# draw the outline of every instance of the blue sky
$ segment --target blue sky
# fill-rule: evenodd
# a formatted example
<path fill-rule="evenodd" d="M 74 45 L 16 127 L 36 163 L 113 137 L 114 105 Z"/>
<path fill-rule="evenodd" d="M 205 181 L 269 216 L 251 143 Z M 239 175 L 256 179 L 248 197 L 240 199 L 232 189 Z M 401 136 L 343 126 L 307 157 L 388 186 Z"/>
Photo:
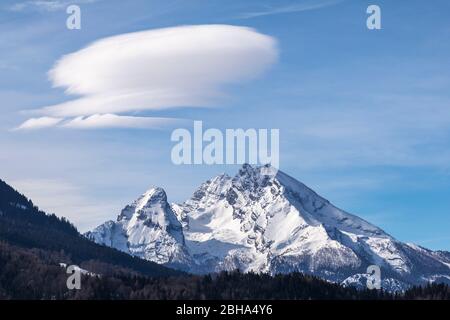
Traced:
<path fill-rule="evenodd" d="M 67 30 L 66 25 L 68 0 L 40 1 L 5 0 L 0 3 L 0 98 L 2 109 L 0 120 L 0 177 L 31 197 L 42 208 L 70 218 L 83 232 L 107 219 L 114 219 L 122 207 L 154 184 L 165 188 L 171 201 L 184 201 L 200 183 L 221 172 L 235 173 L 237 166 L 174 166 L 170 159 L 170 130 L 127 128 L 98 128 L 86 129 L 51 127 L 38 130 L 12 130 L 36 115 L 30 111 L 77 99 L 84 91 L 75 96 L 66 94 L 63 87 L 54 87 L 48 73 L 64 55 L 76 52 L 98 40 L 131 32 L 189 25 L 207 25 L 216 24 L 249 27 L 261 38 L 254 41 L 274 40 L 274 48 L 265 42 L 261 53 L 250 51 L 242 62 L 254 64 L 254 68 L 242 68 L 243 77 L 236 75 L 237 70 L 208 70 L 207 79 L 220 75 L 212 84 L 207 81 L 201 85 L 211 91 L 218 89 L 221 98 L 201 100 L 200 106 L 137 110 L 124 110 L 124 116 L 202 120 L 206 128 L 280 128 L 280 168 L 303 182 L 341 208 L 358 215 L 381 227 L 402 241 L 413 242 L 430 248 L 450 250 L 450 96 L 450 22 L 447 16 L 450 11 L 450 2 L 437 0 L 431 6 L 428 1 L 365 1 L 361 0 L 325 1 L 220 1 L 216 0 L 142 1 L 87 0 L 69 2 L 79 4 L 82 15 L 82 30 Z M 381 6 L 382 30 L 368 30 L 366 8 L 370 3 Z M 189 36 L 179 38 L 174 47 L 174 53 L 201 49 L 194 46 Z M 64 68 L 60 75 L 61 82 L 72 80 Z M 191 84 L 189 79 L 180 79 L 177 89 Z M 144 80 L 151 82 L 162 81 L 159 76 Z M 79 74 L 90 74 L 88 69 Z"/>

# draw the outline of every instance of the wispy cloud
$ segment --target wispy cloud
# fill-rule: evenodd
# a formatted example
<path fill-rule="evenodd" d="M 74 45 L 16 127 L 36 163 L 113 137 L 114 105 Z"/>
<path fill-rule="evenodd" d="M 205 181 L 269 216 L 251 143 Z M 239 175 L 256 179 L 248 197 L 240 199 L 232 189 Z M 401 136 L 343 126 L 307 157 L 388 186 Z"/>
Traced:
<path fill-rule="evenodd" d="M 125 128 L 148 129 L 164 129 L 179 126 L 186 124 L 187 120 L 182 119 L 158 117 L 121 116 L 113 114 L 97 114 L 89 116 L 82 116 L 67 120 L 60 118 L 47 117 L 33 118 L 29 119 L 13 130 L 19 130 L 24 131 L 55 127 L 75 129 L 89 129 L 112 128 Z"/>
<path fill-rule="evenodd" d="M 345 0 L 318 0 L 314 1 L 305 1 L 298 3 L 287 5 L 281 6 L 279 5 L 268 7 L 264 10 L 251 12 L 243 13 L 236 17 L 242 19 L 247 19 L 264 16 L 272 15 L 289 13 L 306 11 L 315 10 L 334 5 L 335 5 Z"/>
<path fill-rule="evenodd" d="M 84 193 L 81 187 L 60 179 L 21 179 L 10 181 L 11 185 L 31 199 L 39 207 L 49 213 L 53 213 L 67 218 L 83 231 L 84 231 L 101 222 L 107 217 L 109 217 L 120 208 L 120 204 L 109 201 L 102 203 L 96 198 Z"/>
<path fill-rule="evenodd" d="M 251 79 L 261 74 L 276 61 L 278 53 L 275 39 L 249 28 L 226 25 L 201 25 L 159 29 L 120 35 L 100 40 L 81 50 L 65 56 L 59 60 L 49 74 L 54 86 L 66 88 L 66 93 L 81 96 L 77 99 L 39 109 L 37 113 L 49 118 L 92 117 L 74 119 L 65 125 L 77 128 L 82 128 L 95 126 L 144 127 L 161 122 L 161 119 L 147 119 L 132 117 L 120 117 L 115 114 L 148 110 L 188 107 L 202 107 L 214 104 L 216 99 L 224 95 L 223 89 L 226 85 Z M 25 127 L 42 122 L 48 123 L 49 119 L 30 119 L 19 127 Z"/>
<path fill-rule="evenodd" d="M 32 118 L 27 120 L 19 126 L 13 130 L 31 130 L 47 128 L 52 127 L 57 125 L 63 120 L 62 118 L 46 117 L 42 117 L 38 118 Z"/>
<path fill-rule="evenodd" d="M 186 122 L 186 120 L 169 118 L 151 117 L 120 116 L 112 114 L 98 114 L 86 117 L 78 117 L 63 124 L 63 127 L 69 128 L 80 129 L 110 128 L 129 128 L 152 129 L 161 129 L 175 126 L 179 126 Z"/>
<path fill-rule="evenodd" d="M 19 12 L 28 10 L 51 11 L 49 12 L 55 11 L 62 10 L 66 9 L 69 5 L 76 4 L 84 4 L 97 2 L 102 0 L 32 0 L 28 1 L 18 2 L 9 7 L 9 10 Z"/>
<path fill-rule="evenodd" d="M 17 66 L 8 63 L 3 61 L 0 61 L 0 70 L 16 70 L 17 68 Z"/>

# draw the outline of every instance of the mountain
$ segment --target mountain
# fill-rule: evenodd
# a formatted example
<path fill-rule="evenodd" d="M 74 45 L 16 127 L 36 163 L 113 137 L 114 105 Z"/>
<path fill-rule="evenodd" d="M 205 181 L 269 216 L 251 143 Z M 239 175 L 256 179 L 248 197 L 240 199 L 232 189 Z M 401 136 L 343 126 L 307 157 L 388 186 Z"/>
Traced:
<path fill-rule="evenodd" d="M 271 277 L 263 275 L 224 272 L 212 277 L 208 275 L 200 277 L 173 270 L 152 262 L 140 259 L 112 248 L 96 244 L 82 236 L 72 224 L 65 219 L 42 212 L 29 200 L 0 179 L 0 300 L 9 299 L 29 300 L 104 299 L 159 299 L 289 299 L 393 299 L 387 294 L 367 291 L 359 292 L 309 276 L 297 273 L 284 276 Z M 139 247 L 139 238 L 135 239 L 135 254 L 156 260 L 160 263 L 170 264 L 173 259 L 189 263 L 181 258 L 187 254 L 181 224 L 167 202 L 166 195 L 162 189 L 152 189 L 125 210 L 119 220 L 137 234 L 137 230 L 150 237 L 141 238 L 152 245 Z M 68 290 L 66 282 L 68 278 L 65 267 L 72 264 L 78 265 L 82 271 L 81 288 L 77 290 Z M 444 288 L 438 291 L 442 299 L 448 290 Z M 127 223 L 134 216 L 140 220 Z M 166 247 L 170 247 L 166 254 L 160 255 Z"/>
<path fill-rule="evenodd" d="M 431 281 L 450 282 L 450 252 L 432 251 L 415 245 L 402 243 L 379 228 L 356 216 L 339 209 L 300 182 L 280 171 L 273 175 L 266 173 L 274 171 L 268 166 L 254 168 L 246 163 L 234 177 L 220 175 L 202 184 L 186 202 L 179 204 L 169 204 L 165 193 L 160 187 L 149 190 L 132 204 L 123 209 L 116 221 L 109 221 L 85 235 L 96 242 L 158 263 L 199 274 L 238 269 L 244 272 L 268 273 L 273 274 L 299 272 L 315 275 L 327 280 L 353 286 L 365 285 L 367 278 L 366 270 L 369 265 L 378 265 L 382 271 L 382 284 L 385 289 L 394 291 Z"/>
<path fill-rule="evenodd" d="M 74 264 L 94 272 L 105 275 L 121 272 L 158 277 L 162 276 L 181 275 L 181 272 L 164 267 L 159 264 L 134 257 L 115 249 L 99 245 L 81 235 L 73 225 L 64 218 L 60 219 L 54 215 L 49 215 L 39 210 L 31 201 L 0 179 L 0 242 L 6 248 L 15 248 L 15 252 L 23 252 L 22 256 L 38 256 L 46 261 L 50 261 L 57 268 L 61 269 L 60 262 L 69 265 Z"/>
<path fill-rule="evenodd" d="M 141 258 L 161 264 L 165 264 L 182 269 L 187 264 L 191 263 L 190 257 L 188 253 L 182 228 L 182 226 L 167 200 L 166 192 L 160 188 L 153 188 L 145 193 L 130 205 L 126 206 L 119 215 L 117 222 L 109 221 L 97 228 L 95 232 L 87 233 L 88 238 L 100 244 L 116 248 L 120 250 Z"/>

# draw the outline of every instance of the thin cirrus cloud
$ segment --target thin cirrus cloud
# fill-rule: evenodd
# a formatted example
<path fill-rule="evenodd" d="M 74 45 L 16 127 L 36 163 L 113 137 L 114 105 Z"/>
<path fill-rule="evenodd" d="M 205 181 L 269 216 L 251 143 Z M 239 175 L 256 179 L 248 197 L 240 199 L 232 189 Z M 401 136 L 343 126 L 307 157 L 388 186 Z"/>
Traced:
<path fill-rule="evenodd" d="M 63 127 L 79 129 L 102 128 L 139 128 L 143 129 L 147 128 L 158 129 L 163 129 L 167 127 L 181 125 L 187 120 L 170 118 L 152 117 L 119 116 L 114 114 L 97 114 L 86 117 L 78 117 L 66 122 L 62 125 Z"/>
<path fill-rule="evenodd" d="M 32 118 L 27 120 L 15 129 L 16 130 L 27 130 L 40 129 L 52 127 L 57 125 L 63 120 L 62 118 L 46 117 L 42 117 L 38 118 Z"/>
<path fill-rule="evenodd" d="M 281 14 L 306 11 L 315 10 L 327 7 L 338 4 L 344 0 L 316 0 L 312 1 L 306 1 L 299 3 L 281 6 L 280 5 L 269 7 L 264 10 L 240 14 L 237 18 L 243 19 L 247 19 L 264 16 Z"/>
<path fill-rule="evenodd" d="M 29 10 L 48 11 L 50 12 L 65 9 L 70 5 L 77 4 L 87 4 L 96 2 L 101 0 L 32 0 L 26 1 L 18 2 L 9 7 L 9 10 L 19 12 Z"/>
<path fill-rule="evenodd" d="M 62 128 L 81 129 L 108 128 L 122 128 L 151 129 L 164 129 L 183 125 L 187 124 L 188 120 L 184 119 L 157 117 L 122 116 L 114 114 L 97 114 L 89 116 L 81 116 L 67 120 L 60 118 L 47 117 L 33 118 L 26 121 L 14 130 L 34 130 L 58 126 Z"/>
<path fill-rule="evenodd" d="M 278 52 L 276 40 L 251 28 L 227 25 L 200 25 L 196 26 L 184 26 L 143 31 L 115 36 L 99 40 L 80 50 L 62 57 L 49 72 L 49 77 L 54 87 L 65 88 L 66 93 L 78 97 L 63 103 L 48 106 L 32 111 L 42 116 L 68 120 L 63 126 L 72 128 L 103 127 L 105 123 L 114 124 L 120 127 L 125 124 L 149 127 L 150 123 L 141 118 L 134 119 L 126 113 L 186 107 L 205 107 L 215 105 L 225 94 L 226 86 L 250 80 L 261 75 L 277 60 Z"/>

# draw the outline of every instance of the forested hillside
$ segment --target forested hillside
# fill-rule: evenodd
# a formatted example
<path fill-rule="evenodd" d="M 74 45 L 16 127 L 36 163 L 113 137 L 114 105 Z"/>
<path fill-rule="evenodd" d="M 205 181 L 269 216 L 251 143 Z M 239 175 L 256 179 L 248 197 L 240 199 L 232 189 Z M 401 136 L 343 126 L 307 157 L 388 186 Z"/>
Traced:
<path fill-rule="evenodd" d="M 425 287 L 412 288 L 402 295 L 392 295 L 385 292 L 373 290 L 359 291 L 353 288 L 344 288 L 336 284 L 329 283 L 317 278 L 296 273 L 272 277 L 267 275 L 243 274 L 238 272 L 228 273 L 222 273 L 212 276 L 176 276 L 155 278 L 132 275 L 125 272 L 119 272 L 112 276 L 82 276 L 81 290 L 68 290 L 66 285 L 67 275 L 64 269 L 57 265 L 61 258 L 59 254 L 37 249 L 26 249 L 12 246 L 2 242 L 0 246 L 0 299 L 159 299 L 212 299 L 216 300 L 229 299 L 313 299 L 317 300 L 324 299 L 368 300 L 379 299 L 450 299 L 450 288 L 446 285 L 432 285 Z"/>
<path fill-rule="evenodd" d="M 41 249 L 51 254 L 58 253 L 61 263 L 76 264 L 83 267 L 87 264 L 98 273 L 112 272 L 116 269 L 125 269 L 131 272 L 137 272 L 144 275 L 153 276 L 164 276 L 180 274 L 180 272 L 146 261 L 133 257 L 119 251 L 104 246 L 98 245 L 82 236 L 70 222 L 63 218 L 61 219 L 54 215 L 49 215 L 41 211 L 28 199 L 0 180 L 0 240 L 10 244 L 29 249 Z"/>

